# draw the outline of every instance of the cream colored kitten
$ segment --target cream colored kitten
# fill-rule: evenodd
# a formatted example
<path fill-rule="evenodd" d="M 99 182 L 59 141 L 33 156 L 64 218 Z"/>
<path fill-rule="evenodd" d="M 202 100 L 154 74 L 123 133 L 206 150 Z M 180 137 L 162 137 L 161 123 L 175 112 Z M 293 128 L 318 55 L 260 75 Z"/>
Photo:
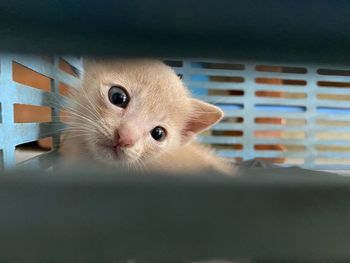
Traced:
<path fill-rule="evenodd" d="M 207 169 L 213 169 L 225 173 L 233 174 L 233 168 L 223 159 L 218 157 L 208 148 L 195 142 L 196 135 L 219 121 L 223 116 L 223 112 L 217 107 L 190 97 L 189 93 L 182 82 L 172 69 L 159 61 L 153 60 L 95 60 L 87 59 L 84 64 L 85 71 L 81 90 L 71 98 L 77 106 L 69 109 L 71 117 L 71 127 L 62 143 L 61 152 L 63 156 L 70 159 L 74 157 L 84 160 L 94 160 L 98 162 L 116 166 L 169 171 L 197 171 Z"/>

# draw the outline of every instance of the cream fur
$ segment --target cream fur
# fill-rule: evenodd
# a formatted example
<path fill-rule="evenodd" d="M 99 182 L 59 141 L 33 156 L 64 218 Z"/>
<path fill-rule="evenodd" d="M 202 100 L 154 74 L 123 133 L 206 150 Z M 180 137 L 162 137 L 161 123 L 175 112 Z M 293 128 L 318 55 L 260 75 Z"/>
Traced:
<path fill-rule="evenodd" d="M 84 65 L 85 73 L 81 90 L 71 96 L 74 106 L 66 108 L 71 115 L 70 122 L 71 126 L 66 133 L 62 143 L 61 152 L 64 158 L 71 160 L 77 159 L 86 160 L 93 160 L 101 163 L 132 168 L 172 171 L 198 171 L 206 169 L 212 169 L 229 174 L 233 174 L 234 170 L 225 160 L 216 156 L 210 148 L 198 144 L 195 139 L 195 135 L 205 129 L 219 121 L 223 116 L 223 112 L 217 107 L 191 98 L 187 89 L 172 69 L 159 61 L 144 59 L 133 60 L 99 59 L 87 59 Z M 137 135 L 138 139 L 134 146 L 128 149 L 123 149 L 123 153 L 116 156 L 113 151 L 103 146 L 112 143 L 115 130 L 126 126 Z M 108 91 L 111 85 L 119 85 L 124 87 L 130 95 L 130 101 L 126 109 L 122 109 L 110 103 L 108 99 Z M 162 142 L 156 142 L 148 132 L 156 126 L 163 126 L 167 132 L 167 138 Z"/>

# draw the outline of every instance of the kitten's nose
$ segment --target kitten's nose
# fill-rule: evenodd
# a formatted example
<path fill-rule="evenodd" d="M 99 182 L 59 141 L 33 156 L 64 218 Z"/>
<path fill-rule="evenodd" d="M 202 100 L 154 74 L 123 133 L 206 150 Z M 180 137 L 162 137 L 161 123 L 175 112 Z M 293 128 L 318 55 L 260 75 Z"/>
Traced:
<path fill-rule="evenodd" d="M 126 130 L 116 130 L 115 132 L 115 136 L 114 141 L 115 147 L 120 147 L 127 148 L 131 147 L 135 144 L 135 140 L 133 138 L 132 134 L 131 134 Z"/>

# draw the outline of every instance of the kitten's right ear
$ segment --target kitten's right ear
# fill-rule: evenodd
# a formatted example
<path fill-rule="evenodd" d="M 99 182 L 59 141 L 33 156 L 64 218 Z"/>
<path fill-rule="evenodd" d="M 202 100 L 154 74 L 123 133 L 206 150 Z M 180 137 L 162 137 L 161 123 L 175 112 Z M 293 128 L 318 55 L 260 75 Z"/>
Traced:
<path fill-rule="evenodd" d="M 207 129 L 222 119 L 224 115 L 223 111 L 217 107 L 211 104 L 195 99 L 190 99 L 191 105 L 191 112 L 186 124 L 182 132 L 182 142 L 185 143 L 189 142 L 193 137 Z"/>

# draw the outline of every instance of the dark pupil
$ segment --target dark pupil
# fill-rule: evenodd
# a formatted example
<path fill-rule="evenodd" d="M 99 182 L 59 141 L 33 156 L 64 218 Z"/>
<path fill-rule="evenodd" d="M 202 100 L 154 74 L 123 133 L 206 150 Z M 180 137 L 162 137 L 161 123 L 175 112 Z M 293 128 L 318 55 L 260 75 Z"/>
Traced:
<path fill-rule="evenodd" d="M 111 103 L 119 107 L 125 108 L 127 105 L 129 101 L 129 98 L 126 92 L 122 87 L 114 86 L 110 88 L 109 93 L 109 99 Z"/>
<path fill-rule="evenodd" d="M 152 137 L 156 140 L 159 141 L 164 139 L 165 138 L 165 134 L 164 130 L 160 127 L 155 127 L 157 128 L 154 128 L 151 132 Z"/>
<path fill-rule="evenodd" d="M 115 105 L 118 105 L 125 104 L 127 100 L 127 98 L 126 94 L 118 92 L 112 95 L 112 100 Z"/>

